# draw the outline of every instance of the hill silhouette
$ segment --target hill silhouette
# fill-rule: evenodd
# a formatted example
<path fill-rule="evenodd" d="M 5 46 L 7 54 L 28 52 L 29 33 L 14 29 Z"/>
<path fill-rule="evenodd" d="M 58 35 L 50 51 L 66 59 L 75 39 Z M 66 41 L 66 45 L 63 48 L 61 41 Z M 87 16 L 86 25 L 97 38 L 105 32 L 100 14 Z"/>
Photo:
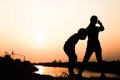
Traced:
<path fill-rule="evenodd" d="M 26 79 L 26 78 L 31 76 L 33 72 L 39 70 L 37 68 L 32 65 L 29 61 L 24 61 L 22 62 L 21 60 L 17 59 L 15 60 L 10 57 L 11 56 L 7 54 L 3 57 L 0 57 L 0 75 L 1 77 L 0 78 L 6 80 L 8 79 L 13 80 L 17 79 L 17 80 L 21 79 L 22 80 Z"/>

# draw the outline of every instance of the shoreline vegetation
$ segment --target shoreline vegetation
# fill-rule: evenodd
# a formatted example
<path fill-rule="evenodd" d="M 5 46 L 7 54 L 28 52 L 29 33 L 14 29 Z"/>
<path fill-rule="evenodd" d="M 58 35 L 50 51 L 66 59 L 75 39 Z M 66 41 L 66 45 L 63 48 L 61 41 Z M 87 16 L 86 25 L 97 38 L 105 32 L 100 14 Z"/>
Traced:
<path fill-rule="evenodd" d="M 83 77 L 76 79 L 77 78 L 62 77 L 55 77 L 48 75 L 42 75 L 34 73 L 35 71 L 39 71 L 38 70 L 34 65 L 42 65 L 46 66 L 59 67 L 68 67 L 68 63 L 61 63 L 63 62 L 59 63 L 58 62 L 46 63 L 35 63 L 33 64 L 29 61 L 22 61 L 19 59 L 12 59 L 10 55 L 6 54 L 4 57 L 0 57 L 0 80 L 97 80 L 100 78 L 89 78 Z M 120 70 L 119 67 L 120 68 L 120 63 L 118 60 L 117 62 L 113 62 L 109 64 L 111 65 L 111 66 L 108 67 L 112 68 L 114 67 L 115 69 L 113 69 L 118 71 L 116 71 L 115 72 L 115 73 L 120 75 Z M 119 78 L 105 78 L 103 79 L 99 79 L 102 80 L 119 80 Z M 92 63 L 92 65 L 95 64 L 97 63 Z M 107 64 L 108 66 L 109 63 Z M 91 65 L 90 63 L 89 65 Z M 116 67 L 118 67 L 117 69 Z M 80 63 L 79 64 L 80 66 Z M 119 70 L 117 70 L 118 69 L 119 69 Z"/>

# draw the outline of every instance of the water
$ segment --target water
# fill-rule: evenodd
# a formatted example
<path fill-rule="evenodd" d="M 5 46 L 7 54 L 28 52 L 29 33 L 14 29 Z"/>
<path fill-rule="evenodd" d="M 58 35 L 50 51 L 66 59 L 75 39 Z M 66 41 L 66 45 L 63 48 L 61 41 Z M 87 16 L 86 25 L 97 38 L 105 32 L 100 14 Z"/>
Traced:
<path fill-rule="evenodd" d="M 36 66 L 39 70 L 34 73 L 37 73 L 43 75 L 50 75 L 56 77 L 67 77 L 68 75 L 68 68 L 60 67 L 50 67 L 38 65 L 35 65 L 35 68 Z M 85 77 L 89 77 L 87 78 L 92 77 L 99 77 L 100 75 L 100 73 L 98 72 L 93 72 L 85 70 L 82 75 Z M 106 77 L 116 78 L 120 77 L 120 76 L 119 76 L 115 74 L 105 73 Z M 74 69 L 76 75 L 78 73 L 78 69 Z"/>

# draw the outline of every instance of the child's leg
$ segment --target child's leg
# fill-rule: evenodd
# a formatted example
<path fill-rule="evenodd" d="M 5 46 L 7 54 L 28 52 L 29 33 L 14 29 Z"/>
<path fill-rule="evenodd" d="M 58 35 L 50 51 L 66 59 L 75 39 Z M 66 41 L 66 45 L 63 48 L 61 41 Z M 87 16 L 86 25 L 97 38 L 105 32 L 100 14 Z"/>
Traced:
<path fill-rule="evenodd" d="M 74 76 L 75 75 L 74 70 L 75 67 L 77 62 L 77 58 L 76 54 L 69 56 L 69 74 L 70 76 Z"/>

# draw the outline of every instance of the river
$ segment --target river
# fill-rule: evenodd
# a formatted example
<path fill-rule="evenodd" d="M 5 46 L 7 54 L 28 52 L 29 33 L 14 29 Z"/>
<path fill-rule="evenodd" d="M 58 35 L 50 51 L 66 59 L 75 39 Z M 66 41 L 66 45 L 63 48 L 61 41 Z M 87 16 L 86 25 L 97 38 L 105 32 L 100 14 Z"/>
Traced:
<path fill-rule="evenodd" d="M 50 75 L 56 77 L 67 77 L 68 75 L 68 69 L 63 67 L 50 67 L 38 65 L 35 65 L 35 68 L 36 66 L 39 70 L 34 73 L 37 73 L 43 75 Z M 85 70 L 82 75 L 85 77 L 89 77 L 87 78 L 92 77 L 99 77 L 100 75 L 100 73 L 98 72 L 93 72 Z M 119 76 L 115 74 L 105 73 L 106 77 L 109 77 L 116 78 L 120 77 L 120 76 Z M 76 75 L 78 73 L 78 69 L 74 69 Z"/>

